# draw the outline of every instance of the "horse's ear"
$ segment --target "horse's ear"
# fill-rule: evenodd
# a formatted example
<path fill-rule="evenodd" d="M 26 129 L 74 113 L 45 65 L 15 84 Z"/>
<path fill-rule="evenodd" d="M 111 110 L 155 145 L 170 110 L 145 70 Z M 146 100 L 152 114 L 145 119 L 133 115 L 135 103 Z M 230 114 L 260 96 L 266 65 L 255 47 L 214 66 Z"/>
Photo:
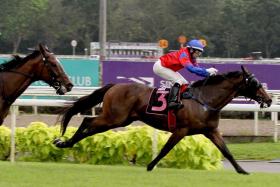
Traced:
<path fill-rule="evenodd" d="M 249 75 L 250 74 L 248 70 L 242 65 L 241 66 L 242 72 L 247 75 Z"/>
<path fill-rule="evenodd" d="M 44 45 L 40 43 L 39 45 L 39 49 L 41 53 L 43 56 L 44 57 L 46 57 L 46 50 Z"/>

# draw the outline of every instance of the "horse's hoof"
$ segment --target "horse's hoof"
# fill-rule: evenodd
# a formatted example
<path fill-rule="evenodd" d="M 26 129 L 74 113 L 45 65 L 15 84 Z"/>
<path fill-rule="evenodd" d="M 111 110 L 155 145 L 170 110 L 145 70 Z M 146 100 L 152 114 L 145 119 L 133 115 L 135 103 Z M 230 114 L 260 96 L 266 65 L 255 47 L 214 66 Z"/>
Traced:
<path fill-rule="evenodd" d="M 237 172 L 240 174 L 247 175 L 251 174 L 245 171 L 246 170 L 242 170 Z"/>
<path fill-rule="evenodd" d="M 63 141 L 58 138 L 54 140 L 53 143 L 56 147 L 61 148 L 72 148 L 73 146 L 73 144 L 71 142 L 67 141 Z"/>
<path fill-rule="evenodd" d="M 62 148 L 66 147 L 65 144 L 65 142 L 64 142 L 58 138 L 56 138 L 53 142 L 54 145 L 59 148 Z"/>
<path fill-rule="evenodd" d="M 58 138 L 56 138 L 55 140 L 54 138 L 53 144 L 55 144 L 55 146 L 58 142 L 62 141 Z"/>
<path fill-rule="evenodd" d="M 154 166 L 149 164 L 147 167 L 147 171 L 152 171 L 154 167 Z"/>

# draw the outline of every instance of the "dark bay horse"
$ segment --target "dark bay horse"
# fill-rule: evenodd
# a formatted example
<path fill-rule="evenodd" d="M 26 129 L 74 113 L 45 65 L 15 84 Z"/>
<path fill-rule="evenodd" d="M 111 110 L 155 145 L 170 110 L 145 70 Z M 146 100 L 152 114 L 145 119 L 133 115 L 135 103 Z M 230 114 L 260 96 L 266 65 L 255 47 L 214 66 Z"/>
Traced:
<path fill-rule="evenodd" d="M 64 71 L 59 61 L 46 47 L 39 43 L 39 50 L 35 50 L 32 54 L 25 56 L 27 57 L 22 58 L 17 55 L 15 55 L 13 59 L 0 65 L 0 126 L 3 122 L 4 118 L 8 115 L 9 109 L 11 105 L 26 89 L 30 84 L 36 81 L 41 80 L 45 82 L 51 86 L 55 89 L 57 94 L 63 95 L 64 94 L 72 89 L 73 85 Z"/>
<path fill-rule="evenodd" d="M 191 85 L 190 91 L 193 95 L 191 99 L 183 99 L 184 107 L 176 111 L 177 125 L 171 136 L 158 155 L 147 167 L 148 171 L 152 170 L 157 163 L 184 137 L 188 135 L 203 134 L 213 142 L 222 153 L 231 163 L 238 173 L 247 174 L 235 160 L 230 152 L 227 148 L 221 135 L 218 129 L 219 115 L 222 108 L 226 105 L 234 98 L 240 96 L 244 96 L 252 99 L 258 102 L 262 107 L 266 107 L 270 106 L 272 101 L 270 96 L 266 92 L 258 80 L 242 66 L 242 71 L 237 71 L 209 77 L 203 80 L 198 81 Z M 57 139 L 53 142 L 56 146 L 62 148 L 71 147 L 76 143 L 86 137 L 118 127 L 123 127 L 128 125 L 135 120 L 140 120 L 153 127 L 162 130 L 169 131 L 167 123 L 167 117 L 160 117 L 156 115 L 146 113 L 146 108 L 153 88 L 140 84 L 108 84 L 89 95 L 82 97 L 65 110 L 62 117 L 62 135 L 64 134 L 68 124 L 73 115 L 92 107 L 103 101 L 102 112 L 98 117 L 85 117 L 77 132 L 68 140 L 64 141 Z"/>

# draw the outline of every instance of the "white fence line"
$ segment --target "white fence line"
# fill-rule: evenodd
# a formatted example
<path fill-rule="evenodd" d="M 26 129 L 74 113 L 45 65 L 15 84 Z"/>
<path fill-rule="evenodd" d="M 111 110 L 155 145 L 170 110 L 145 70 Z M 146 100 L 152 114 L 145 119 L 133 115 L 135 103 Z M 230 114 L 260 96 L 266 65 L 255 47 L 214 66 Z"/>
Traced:
<path fill-rule="evenodd" d="M 73 90 L 64 96 L 59 96 L 55 95 L 55 91 L 52 88 L 44 86 L 40 87 L 36 86 L 31 86 L 21 95 L 26 96 L 52 96 L 63 98 L 61 99 L 17 99 L 11 107 L 11 153 L 10 158 L 11 162 L 15 162 L 15 138 L 16 118 L 16 114 L 18 106 L 31 106 L 35 107 L 40 106 L 46 106 L 61 107 L 69 104 L 74 101 L 62 99 L 68 96 L 69 97 L 81 97 L 87 95 L 91 93 L 100 87 L 79 87 L 73 88 Z M 270 108 L 260 109 L 259 105 L 255 104 L 229 104 L 223 108 L 223 111 L 251 111 L 255 113 L 255 135 L 258 135 L 258 112 L 270 112 L 274 113 L 273 118 L 275 128 L 274 129 L 274 141 L 277 142 L 278 140 L 278 126 L 280 125 L 278 122 L 278 112 L 280 112 L 280 96 L 279 91 L 267 91 L 274 96 L 274 104 Z"/>
<path fill-rule="evenodd" d="M 261 109 L 259 105 L 255 104 L 229 104 L 223 108 L 222 111 L 250 111 L 254 112 L 254 135 L 257 136 L 258 134 L 258 112 L 272 112 L 272 113 L 274 117 L 273 122 L 274 120 L 274 142 L 277 142 L 278 140 L 278 126 L 280 126 L 280 123 L 278 123 L 278 112 L 280 112 L 280 105 L 276 104 L 271 105 L 269 108 L 265 108 Z"/>
<path fill-rule="evenodd" d="M 10 158 L 11 162 L 15 162 L 15 139 L 16 119 L 16 115 L 17 107 L 20 106 L 64 106 L 69 104 L 73 102 L 72 101 L 64 100 L 59 100 L 39 99 L 17 99 L 13 104 L 11 107 L 11 153 Z M 275 116 L 278 116 L 277 112 L 280 112 L 280 105 L 272 105 L 271 107 L 263 109 L 260 108 L 259 105 L 253 104 L 228 104 L 227 106 L 223 108 L 223 111 L 250 111 L 259 112 L 263 111 L 270 112 L 276 112 Z M 278 140 L 278 126 L 279 126 L 278 122 L 278 118 L 277 117 L 274 120 L 275 129 L 274 136 L 274 141 L 277 142 Z"/>
<path fill-rule="evenodd" d="M 38 97 L 45 96 L 52 98 L 56 98 L 62 99 L 69 98 L 73 100 L 73 98 L 78 98 L 87 95 L 91 94 L 92 92 L 101 87 L 73 87 L 71 91 L 72 92 L 68 92 L 64 95 L 56 95 L 56 91 L 51 87 L 47 86 L 29 86 L 23 93 L 21 96 L 31 96 L 33 100 L 34 99 L 37 99 Z M 33 109 L 34 114 L 38 114 L 38 106 L 35 106 L 34 104 Z M 91 111 L 94 112 L 94 110 Z"/>
<path fill-rule="evenodd" d="M 18 106 L 56 106 L 61 107 L 72 103 L 74 101 L 63 100 L 59 100 L 41 99 L 17 99 L 13 104 L 10 109 L 11 115 L 11 145 L 10 160 L 12 163 L 15 162 L 15 140 L 16 122 L 16 115 Z"/>
<path fill-rule="evenodd" d="M 83 96 L 88 95 L 100 87 L 73 87 L 71 91 L 66 93 L 65 95 L 56 95 L 56 91 L 51 87 L 45 86 L 29 86 L 23 93 L 21 96 L 43 96 L 60 97 L 62 98 L 67 97 L 79 97 Z"/>

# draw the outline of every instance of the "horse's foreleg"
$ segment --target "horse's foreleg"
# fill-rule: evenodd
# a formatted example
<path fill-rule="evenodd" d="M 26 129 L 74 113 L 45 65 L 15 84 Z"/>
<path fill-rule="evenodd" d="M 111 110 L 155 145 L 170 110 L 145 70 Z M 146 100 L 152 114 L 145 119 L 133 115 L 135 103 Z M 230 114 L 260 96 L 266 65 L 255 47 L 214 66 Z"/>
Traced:
<path fill-rule="evenodd" d="M 161 150 L 159 154 L 152 162 L 148 164 L 147 169 L 149 171 L 151 171 L 158 162 L 174 147 L 181 139 L 187 135 L 188 130 L 187 128 L 184 128 L 180 129 L 176 129 L 176 130 L 170 137 L 167 142 Z"/>
<path fill-rule="evenodd" d="M 216 130 L 210 132 L 206 134 L 205 134 L 207 138 L 209 138 L 216 146 L 221 152 L 224 156 L 226 158 L 229 160 L 237 172 L 243 174 L 250 174 L 243 169 L 241 167 L 236 161 L 233 157 L 229 150 L 228 149 L 221 135 L 220 136 L 220 132 L 216 129 Z"/>

